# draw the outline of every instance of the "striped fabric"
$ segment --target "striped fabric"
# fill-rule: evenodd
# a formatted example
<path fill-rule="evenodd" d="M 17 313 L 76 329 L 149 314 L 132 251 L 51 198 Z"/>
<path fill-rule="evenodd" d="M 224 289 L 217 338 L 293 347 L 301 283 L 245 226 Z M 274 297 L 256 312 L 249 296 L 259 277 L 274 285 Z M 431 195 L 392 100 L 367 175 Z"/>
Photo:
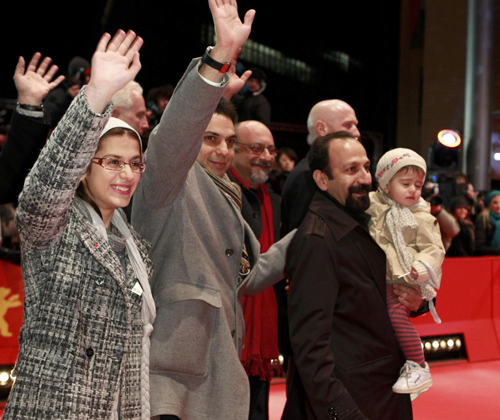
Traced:
<path fill-rule="evenodd" d="M 422 350 L 420 337 L 411 322 L 409 317 L 410 313 L 409 309 L 407 308 L 399 302 L 398 297 L 394 292 L 394 284 L 387 284 L 386 287 L 387 303 L 390 319 L 396 335 L 407 361 L 408 359 L 422 365 L 425 361 L 424 355 Z"/>

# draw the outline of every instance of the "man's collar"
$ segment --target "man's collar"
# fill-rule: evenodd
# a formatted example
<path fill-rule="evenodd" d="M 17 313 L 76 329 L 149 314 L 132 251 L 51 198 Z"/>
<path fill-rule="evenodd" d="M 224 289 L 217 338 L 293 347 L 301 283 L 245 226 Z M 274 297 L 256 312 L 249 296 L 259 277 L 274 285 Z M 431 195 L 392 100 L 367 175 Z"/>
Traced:
<path fill-rule="evenodd" d="M 366 213 L 357 214 L 347 209 L 332 196 L 326 192 L 317 190 L 310 205 L 310 209 L 324 219 L 335 238 L 339 240 L 344 236 L 359 226 L 367 228 L 369 217 Z"/>
<path fill-rule="evenodd" d="M 227 173 L 230 179 L 234 182 L 236 182 L 247 189 L 251 189 L 250 188 L 247 182 L 246 183 L 243 179 L 236 171 L 233 167 L 230 167 Z"/>

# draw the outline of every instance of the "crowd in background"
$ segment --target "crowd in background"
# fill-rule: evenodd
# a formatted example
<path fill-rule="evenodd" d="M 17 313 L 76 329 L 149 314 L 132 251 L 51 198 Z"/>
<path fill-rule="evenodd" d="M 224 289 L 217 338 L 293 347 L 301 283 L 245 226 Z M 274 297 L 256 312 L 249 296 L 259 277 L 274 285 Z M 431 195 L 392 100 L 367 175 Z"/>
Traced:
<path fill-rule="evenodd" d="M 238 184 L 243 195 L 242 216 L 251 227 L 261 246 L 263 252 L 294 228 L 288 213 L 302 211 L 285 200 L 286 187 L 297 174 L 301 160 L 293 149 L 285 145 L 277 149 L 270 129 L 271 117 L 271 105 L 262 93 L 267 87 L 267 76 L 261 69 L 253 68 L 249 72 L 234 76 L 244 82 L 228 98 L 237 112 L 236 121 L 235 160 L 228 174 L 232 183 Z M 69 63 L 65 78 L 56 77 L 57 68 L 37 52 L 27 67 L 23 59 L 18 64 L 14 76 L 20 102 L 13 113 L 13 123 L 4 120 L 0 132 L 4 142 L 0 151 L 0 174 L 13 174 L 14 161 L 6 162 L 4 152 L 12 143 L 30 137 L 28 124 L 35 124 L 42 137 L 32 148 L 36 151 L 30 166 L 34 164 L 46 138 L 57 126 L 82 89 L 88 84 L 92 73 L 91 62 L 77 56 Z M 452 190 L 445 196 L 440 195 L 439 184 L 432 178 L 428 179 L 422 189 L 422 197 L 430 203 L 431 213 L 438 221 L 447 257 L 460 257 L 490 255 L 500 255 L 500 191 L 476 191 L 465 174 L 457 172 Z M 270 380 L 274 374 L 282 374 L 282 369 L 278 365 L 277 341 L 280 340 L 279 350 L 283 355 L 289 353 L 289 345 L 283 337 L 288 335 L 286 324 L 286 281 L 276 284 L 271 296 L 276 314 L 263 304 L 266 298 L 244 300 L 243 308 L 247 332 L 242 360 L 251 383 L 250 419 L 266 419 Z M 111 115 L 131 127 L 140 138 L 143 152 L 147 150 L 149 137 L 160 123 L 162 116 L 174 93 L 174 86 L 169 84 L 153 87 L 145 96 L 138 82 L 130 81 L 113 95 Z M 19 190 L 30 169 L 17 174 L 15 181 L 18 191 L 13 195 L 3 194 L 0 209 L 1 227 L 0 258 L 21 265 L 19 233 L 14 222 Z M 348 127 L 333 128 L 308 125 L 309 133 L 314 139 L 332 131 L 348 130 L 355 138 L 360 137 L 355 117 Z M 260 331 L 256 333 L 250 326 L 260 324 L 261 319 L 273 315 L 277 320 L 280 331 Z M 26 81 L 30 71 L 39 75 L 45 82 L 43 91 L 36 91 Z M 347 111 L 354 115 L 354 111 L 346 104 L 335 104 L 335 119 L 348 107 Z M 253 354 L 245 354 L 257 339 L 263 343 Z M 316 119 L 312 118 L 316 104 L 311 111 L 310 120 L 317 124 L 324 111 L 317 111 Z M 29 106 L 24 98 L 36 95 L 37 104 Z M 255 356 L 266 360 L 259 365 L 250 360 Z M 128 205 L 124 212 L 130 222 L 131 210 Z M 266 348 L 270 341 L 277 343 L 272 349 Z M 19 126 L 26 130 L 19 135 Z M 233 249 L 227 249 L 228 258 Z"/>

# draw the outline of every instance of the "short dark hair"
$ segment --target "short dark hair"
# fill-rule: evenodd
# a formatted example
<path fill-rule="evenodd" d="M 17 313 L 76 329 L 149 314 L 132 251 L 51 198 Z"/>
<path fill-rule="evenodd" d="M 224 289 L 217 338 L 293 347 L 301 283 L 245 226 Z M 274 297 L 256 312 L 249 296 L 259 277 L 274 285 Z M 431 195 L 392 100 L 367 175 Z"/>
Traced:
<path fill-rule="evenodd" d="M 357 139 L 354 135 L 346 131 L 339 131 L 334 133 L 329 133 L 324 136 L 317 138 L 314 142 L 309 153 L 308 159 L 311 175 L 313 174 L 315 170 L 319 170 L 327 175 L 329 179 L 333 179 L 333 175 L 330 168 L 329 157 L 329 147 L 331 142 L 336 139 Z"/>
<path fill-rule="evenodd" d="M 281 155 L 285 155 L 289 157 L 290 159 L 296 163 L 299 161 L 297 154 L 292 148 L 288 147 L 282 147 L 284 148 L 280 148 L 277 156 L 276 160 L 280 160 L 279 159 Z"/>
<path fill-rule="evenodd" d="M 232 120 L 233 124 L 235 124 L 238 116 L 235 105 L 230 101 L 224 98 L 221 98 L 214 112 L 216 114 L 224 115 Z"/>
<path fill-rule="evenodd" d="M 147 98 L 146 97 L 147 102 L 152 102 L 156 104 L 159 99 L 166 99 L 170 100 L 172 96 L 174 89 L 173 85 L 168 84 L 170 85 L 165 85 L 157 87 L 152 88 L 148 93 Z"/>

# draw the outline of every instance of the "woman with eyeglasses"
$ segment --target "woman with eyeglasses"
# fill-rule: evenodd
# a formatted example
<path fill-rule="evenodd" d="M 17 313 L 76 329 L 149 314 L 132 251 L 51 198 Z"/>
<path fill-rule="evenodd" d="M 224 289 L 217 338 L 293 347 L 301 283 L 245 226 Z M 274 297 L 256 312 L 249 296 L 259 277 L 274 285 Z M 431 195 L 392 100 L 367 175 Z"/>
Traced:
<path fill-rule="evenodd" d="M 103 34 L 92 59 L 92 74 L 89 84 L 82 89 L 52 134 L 27 179 L 20 197 L 16 219 L 22 242 L 22 263 L 25 301 L 18 359 L 12 376 L 16 378 L 2 419 L 66 418 L 77 419 L 149 419 L 149 337 L 155 316 L 155 309 L 149 286 L 152 266 L 147 254 L 147 246 L 127 224 L 121 207 L 128 205 L 144 171 L 140 135 L 125 123 L 110 117 L 112 109 L 111 96 L 136 76 L 141 67 L 138 52 L 144 41 L 133 32 L 118 31 L 113 38 L 108 34 Z"/>

